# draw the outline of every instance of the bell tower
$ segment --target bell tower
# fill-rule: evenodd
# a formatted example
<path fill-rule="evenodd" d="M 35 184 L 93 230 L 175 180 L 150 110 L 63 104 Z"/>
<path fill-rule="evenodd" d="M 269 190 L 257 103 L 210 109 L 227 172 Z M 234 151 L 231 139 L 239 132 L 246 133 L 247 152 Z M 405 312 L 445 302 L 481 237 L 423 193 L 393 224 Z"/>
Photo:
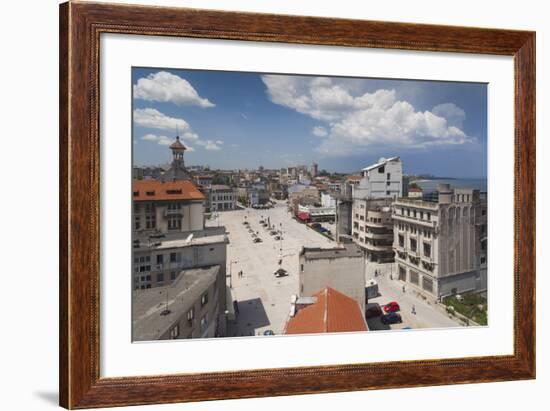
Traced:
<path fill-rule="evenodd" d="M 184 153 L 186 149 L 186 148 L 181 142 L 179 136 L 176 136 L 176 141 L 169 146 L 172 152 L 172 167 L 175 168 L 184 168 Z"/>

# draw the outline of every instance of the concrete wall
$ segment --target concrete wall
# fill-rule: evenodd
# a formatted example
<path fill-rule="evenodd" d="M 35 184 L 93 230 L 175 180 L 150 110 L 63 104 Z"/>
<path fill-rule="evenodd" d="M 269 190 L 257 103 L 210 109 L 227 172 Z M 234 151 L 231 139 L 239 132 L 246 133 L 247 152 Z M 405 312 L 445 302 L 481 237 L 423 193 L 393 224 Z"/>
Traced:
<path fill-rule="evenodd" d="M 362 172 L 362 178 L 358 186 L 354 188 L 354 197 L 359 198 L 384 198 L 388 197 L 393 198 L 401 197 L 403 193 L 402 180 L 403 179 L 402 164 L 401 160 L 395 160 L 386 163 L 374 169 Z"/>
<path fill-rule="evenodd" d="M 308 260 L 302 255 L 299 260 L 300 264 L 299 271 L 299 289 L 298 294 L 301 296 L 311 296 L 326 287 L 330 287 L 341 292 L 357 301 L 363 312 L 365 308 L 365 261 L 363 257 L 350 257 L 332 258 Z"/>
<path fill-rule="evenodd" d="M 148 229 L 146 225 L 146 204 L 149 202 L 133 202 L 134 217 L 139 216 L 140 222 L 140 229 L 137 231 L 159 231 L 163 233 L 180 231 L 183 232 L 201 230 L 204 228 L 204 208 L 203 201 L 174 201 L 170 202 L 157 201 L 148 204 L 155 203 L 156 228 L 152 229 Z M 181 214 L 181 230 L 168 229 L 168 217 L 171 212 L 176 212 Z M 181 208 L 176 210 L 168 210 L 169 204 L 179 204 Z"/>

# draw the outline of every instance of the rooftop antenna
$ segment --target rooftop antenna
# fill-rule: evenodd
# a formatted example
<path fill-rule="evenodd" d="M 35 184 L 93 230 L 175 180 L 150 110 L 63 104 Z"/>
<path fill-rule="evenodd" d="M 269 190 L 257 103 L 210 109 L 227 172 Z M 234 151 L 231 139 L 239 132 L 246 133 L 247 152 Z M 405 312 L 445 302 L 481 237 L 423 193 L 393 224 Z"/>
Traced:
<path fill-rule="evenodd" d="M 177 123 L 176 125 L 176 137 L 178 140 L 179 136 L 179 128 Z"/>

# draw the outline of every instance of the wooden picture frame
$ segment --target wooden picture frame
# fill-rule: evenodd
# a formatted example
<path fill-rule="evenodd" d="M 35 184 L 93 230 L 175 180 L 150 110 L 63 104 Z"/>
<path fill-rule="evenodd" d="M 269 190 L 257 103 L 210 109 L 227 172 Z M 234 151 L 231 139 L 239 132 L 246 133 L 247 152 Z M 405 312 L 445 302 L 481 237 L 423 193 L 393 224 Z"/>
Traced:
<path fill-rule="evenodd" d="M 535 378 L 535 197 L 535 32 L 322 18 L 211 11 L 191 9 L 70 2 L 60 5 L 60 404 L 67 409 L 270 396 L 528 379 Z M 99 210 L 99 63 L 100 37 L 101 33 L 123 33 L 127 34 L 238 40 L 446 52 L 476 53 L 513 56 L 515 76 L 514 289 L 514 355 L 327 366 L 117 378 L 100 378 L 99 361 L 100 344 L 99 333 Z"/>

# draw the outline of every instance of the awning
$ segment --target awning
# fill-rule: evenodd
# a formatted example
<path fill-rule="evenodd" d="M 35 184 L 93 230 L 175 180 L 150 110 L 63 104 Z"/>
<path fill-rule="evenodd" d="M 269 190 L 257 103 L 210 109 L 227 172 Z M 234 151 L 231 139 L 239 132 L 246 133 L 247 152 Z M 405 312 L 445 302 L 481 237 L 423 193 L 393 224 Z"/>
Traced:
<path fill-rule="evenodd" d="M 297 216 L 300 220 L 305 221 L 309 220 L 310 218 L 310 214 L 307 212 L 299 212 Z"/>

